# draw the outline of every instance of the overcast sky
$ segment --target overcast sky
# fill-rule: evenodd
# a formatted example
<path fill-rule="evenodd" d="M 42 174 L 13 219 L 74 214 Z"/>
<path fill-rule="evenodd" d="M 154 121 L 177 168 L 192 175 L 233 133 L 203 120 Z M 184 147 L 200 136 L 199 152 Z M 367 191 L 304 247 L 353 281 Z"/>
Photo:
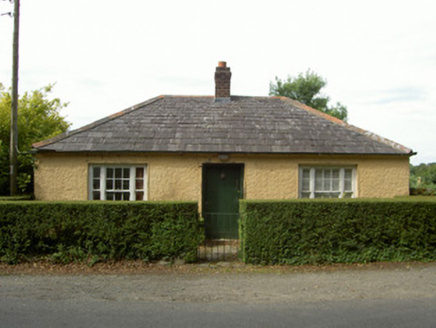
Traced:
<path fill-rule="evenodd" d="M 20 94 L 56 82 L 52 95 L 70 104 L 61 113 L 77 128 L 146 100 L 162 94 L 185 95 L 214 95 L 214 72 L 218 61 L 226 61 L 232 72 L 232 95 L 267 96 L 270 82 L 277 76 L 282 79 L 311 69 L 328 80 L 325 94 L 347 106 L 350 123 L 402 144 L 419 153 L 410 159 L 413 164 L 436 162 L 436 0 L 380 0 L 376 1 L 304 0 L 271 0 L 267 1 L 223 0 L 146 1 L 142 0 L 21 0 L 20 51 Z M 0 82 L 8 88 L 11 80 L 13 20 L 7 16 L 0 16 Z M 8 1 L 0 1 L 0 13 L 12 11 L 14 6 Z"/>

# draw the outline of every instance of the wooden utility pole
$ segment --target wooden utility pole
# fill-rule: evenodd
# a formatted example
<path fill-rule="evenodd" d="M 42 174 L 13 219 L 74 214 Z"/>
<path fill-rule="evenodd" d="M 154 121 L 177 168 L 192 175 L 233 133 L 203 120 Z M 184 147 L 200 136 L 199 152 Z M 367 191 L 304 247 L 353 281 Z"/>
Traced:
<path fill-rule="evenodd" d="M 18 143 L 18 77 L 19 55 L 19 22 L 20 0 L 14 0 L 14 19 L 13 42 L 13 58 L 12 81 L 12 90 L 11 113 L 11 124 L 10 147 L 10 195 L 14 197 L 17 193 L 17 177 L 18 173 L 17 171 L 18 167 L 17 163 Z"/>

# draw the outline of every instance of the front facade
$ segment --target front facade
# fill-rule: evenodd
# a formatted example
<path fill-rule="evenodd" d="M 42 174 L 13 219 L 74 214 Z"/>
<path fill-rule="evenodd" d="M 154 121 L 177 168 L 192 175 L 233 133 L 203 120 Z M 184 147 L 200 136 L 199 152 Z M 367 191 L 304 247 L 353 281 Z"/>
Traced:
<path fill-rule="evenodd" d="M 81 128 L 34 145 L 36 161 L 35 182 L 35 195 L 38 200 L 119 200 L 142 201 L 198 201 L 204 218 L 212 225 L 208 230 L 210 238 L 223 237 L 212 233 L 224 222 L 231 222 L 230 232 L 224 237 L 237 238 L 236 219 L 239 199 L 354 198 L 387 198 L 409 194 L 409 157 L 414 154 L 410 149 L 358 128 L 285 97 L 240 97 L 230 95 L 230 69 L 221 61 L 215 73 L 216 90 L 215 97 L 199 96 L 160 96 Z"/>
<path fill-rule="evenodd" d="M 274 199 L 321 198 L 323 193 L 328 193 L 323 197 L 336 197 L 336 193 L 344 193 L 338 197 L 384 198 L 407 195 L 409 191 L 409 158 L 405 156 L 362 156 L 352 155 L 348 156 L 318 155 L 268 155 L 230 154 L 221 159 L 219 153 L 203 154 L 176 154 L 166 153 L 160 154 L 150 153 L 146 154 L 128 153 L 112 154 L 108 153 L 96 154 L 36 154 L 35 193 L 37 200 L 69 200 L 114 199 L 114 191 L 124 196 L 115 196 L 115 199 L 162 201 L 173 200 L 202 202 L 203 171 L 205 166 L 212 164 L 226 166 L 234 163 L 243 166 L 243 199 Z M 115 176 L 117 169 L 120 177 L 118 186 L 110 186 L 110 181 L 116 178 L 102 178 L 103 170 L 112 169 L 111 177 Z M 320 174 L 318 187 L 314 177 L 310 179 L 316 173 Z M 121 171 L 129 170 L 123 181 Z M 349 176 L 346 183 L 345 175 Z"/>

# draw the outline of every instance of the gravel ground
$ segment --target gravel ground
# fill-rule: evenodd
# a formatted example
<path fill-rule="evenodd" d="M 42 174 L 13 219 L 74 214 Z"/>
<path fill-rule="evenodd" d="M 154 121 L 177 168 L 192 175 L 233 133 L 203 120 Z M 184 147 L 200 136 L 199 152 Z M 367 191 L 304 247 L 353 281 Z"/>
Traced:
<path fill-rule="evenodd" d="M 352 265 L 288 267 L 260 267 L 224 262 L 213 264 L 204 264 L 171 266 L 163 264 L 150 265 L 137 262 L 116 264 L 100 264 L 90 268 L 85 265 L 73 265 L 63 266 L 37 263 L 14 266 L 0 265 L 0 298 L 27 298 L 45 300 L 102 300 L 125 301 L 216 302 L 247 304 L 257 303 L 264 304 L 362 299 L 411 299 L 436 297 L 436 263 L 378 263 L 367 265 Z"/>

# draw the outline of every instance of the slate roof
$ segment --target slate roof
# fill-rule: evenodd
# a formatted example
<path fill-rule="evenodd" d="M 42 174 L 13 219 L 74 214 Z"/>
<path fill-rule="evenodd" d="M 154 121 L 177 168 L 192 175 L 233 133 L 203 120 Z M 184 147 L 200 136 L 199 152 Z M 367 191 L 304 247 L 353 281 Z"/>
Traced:
<path fill-rule="evenodd" d="M 285 97 L 246 97 L 232 96 L 230 102 L 215 102 L 215 97 L 201 96 L 160 96 L 81 128 L 32 145 L 37 152 L 194 152 L 209 153 L 266 153 L 289 154 L 354 154 L 413 155 L 412 150 L 358 128 Z"/>

